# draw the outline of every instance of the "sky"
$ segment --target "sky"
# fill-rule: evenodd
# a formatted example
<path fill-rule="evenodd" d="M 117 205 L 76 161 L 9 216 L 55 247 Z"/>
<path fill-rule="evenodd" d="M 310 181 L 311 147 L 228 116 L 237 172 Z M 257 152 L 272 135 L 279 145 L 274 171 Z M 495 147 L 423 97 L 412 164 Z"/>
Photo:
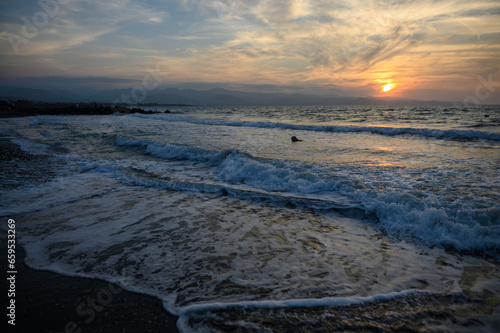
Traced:
<path fill-rule="evenodd" d="M 153 88 L 152 77 L 163 86 L 200 89 L 221 88 L 248 91 L 328 94 L 342 96 L 366 96 L 455 101 L 485 104 L 500 104 L 500 1 L 394 0 L 366 1 L 306 0 L 144 0 L 139 1 L 117 0 L 0 0 L 0 86 L 68 89 L 81 91 L 132 87 L 143 84 Z"/>

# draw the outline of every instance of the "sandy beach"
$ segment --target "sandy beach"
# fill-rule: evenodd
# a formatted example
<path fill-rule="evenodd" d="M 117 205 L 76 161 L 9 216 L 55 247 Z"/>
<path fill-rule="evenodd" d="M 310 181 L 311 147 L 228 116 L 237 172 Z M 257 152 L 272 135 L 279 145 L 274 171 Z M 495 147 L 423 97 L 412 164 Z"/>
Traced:
<path fill-rule="evenodd" d="M 226 0 L 110 1 L 41 0 L 37 1 L 0 1 L 0 220 L 1 267 L 4 271 L 4 325 L 11 332 L 91 333 L 98 332 L 263 333 L 394 333 L 500 333 L 500 24 L 500 0 L 456 1 L 230 1 Z"/>
<path fill-rule="evenodd" d="M 368 117 L 367 123 L 379 123 L 381 111 L 420 122 L 426 110 L 347 109 L 314 110 L 317 122 L 304 118 L 297 125 L 295 118 L 311 108 L 297 107 L 301 112 L 282 111 L 280 120 L 266 107 L 253 109 L 265 122 L 249 121 L 247 108 L 197 110 L 185 107 L 171 113 L 94 115 L 52 115 L 1 119 L 0 152 L 1 215 L 5 222 L 15 219 L 16 241 L 16 326 L 14 332 L 253 332 L 257 331 L 280 332 L 497 332 L 500 305 L 496 195 L 493 185 L 498 173 L 496 161 L 489 156 L 500 140 L 496 132 L 468 130 L 470 113 L 463 111 L 463 130 L 436 129 L 439 119 L 428 119 L 427 128 L 407 127 L 404 134 L 393 134 L 401 128 L 345 125 L 325 125 L 322 119 L 329 113 L 348 118 Z M 3 223 L 2 248 L 7 253 L 7 228 L 14 223 Z M 289 133 L 305 141 L 291 144 Z M 477 126 L 484 127 L 481 109 Z M 436 113 L 447 112 L 444 107 L 434 108 Z"/>
<path fill-rule="evenodd" d="M 153 297 L 126 291 L 117 286 L 101 280 L 69 277 L 50 272 L 31 269 L 25 263 L 26 252 L 16 243 L 16 268 L 15 293 L 16 309 L 15 326 L 9 326 L 8 332 L 147 332 L 177 332 L 176 324 L 177 318 L 168 314 L 163 308 L 161 301 Z M 28 183 L 37 183 L 51 178 L 54 174 L 50 162 L 43 157 L 25 153 L 7 139 L 3 137 L 0 141 L 0 152 L 1 188 L 11 188 Z M 1 254 L 3 252 L 2 269 L 5 275 L 8 270 L 5 255 L 7 251 L 7 233 L 1 229 L 0 234 Z M 4 310 L 9 300 L 4 296 Z M 36 167 L 43 164 L 44 168 Z"/>

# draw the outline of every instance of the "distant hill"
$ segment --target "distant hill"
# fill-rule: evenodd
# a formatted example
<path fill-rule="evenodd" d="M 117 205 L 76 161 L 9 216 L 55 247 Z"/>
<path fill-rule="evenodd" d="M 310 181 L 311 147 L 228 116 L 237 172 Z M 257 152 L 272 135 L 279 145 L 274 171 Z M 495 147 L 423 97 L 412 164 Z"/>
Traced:
<path fill-rule="evenodd" d="M 35 101 L 50 102 L 75 102 L 83 98 L 72 92 L 65 90 L 51 90 L 53 91 L 39 89 L 27 88 L 18 88 L 0 87 L 0 100 L 12 100 L 27 99 Z"/>
<path fill-rule="evenodd" d="M 276 93 L 260 93 L 235 91 L 219 88 L 207 90 L 180 89 L 174 88 L 159 88 L 149 91 L 132 88 L 128 89 L 121 89 L 105 90 L 91 96 L 81 96 L 70 91 L 62 90 L 47 90 L 27 88 L 18 88 L 0 87 L 0 100 L 13 100 L 26 99 L 35 101 L 50 102 L 93 102 L 127 104 L 134 105 L 140 103 L 197 105 L 406 105 L 451 104 L 451 102 L 435 101 L 425 101 L 369 97 L 360 98 L 352 97 L 342 97 L 331 95 L 296 94 Z"/>

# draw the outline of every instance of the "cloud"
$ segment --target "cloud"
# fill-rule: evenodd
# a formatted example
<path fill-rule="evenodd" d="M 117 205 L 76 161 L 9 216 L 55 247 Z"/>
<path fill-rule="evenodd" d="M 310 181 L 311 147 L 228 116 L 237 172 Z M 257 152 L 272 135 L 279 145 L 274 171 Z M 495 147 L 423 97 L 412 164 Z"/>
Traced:
<path fill-rule="evenodd" d="M 22 17 L 32 18 L 40 6 L 28 7 L 26 2 L 9 2 L 8 8 L 14 15 L 0 15 L 0 56 L 4 57 L 0 70 L 13 75 L 22 71 L 40 76 L 100 77 L 142 78 L 144 66 L 159 64 L 171 73 L 169 80 L 178 81 L 244 83 L 259 86 L 282 84 L 290 85 L 337 86 L 375 93 L 379 84 L 390 80 L 399 83 L 395 91 L 436 87 L 461 86 L 464 91 L 473 89 L 477 76 L 495 72 L 499 68 L 500 40 L 500 4 L 495 0 L 470 1 L 466 0 L 407 0 L 367 1 L 355 0 L 342 2 L 329 0 L 153 0 L 139 1 L 123 0 L 95 1 L 72 0 L 66 5 L 27 43 L 19 46 L 19 53 L 15 54 L 10 45 L 8 32 L 20 34 L 23 28 Z"/>
<path fill-rule="evenodd" d="M 1 45 L 6 46 L 11 42 L 7 37 L 15 35 L 18 41 L 22 40 L 25 42 L 17 44 L 17 49 L 12 47 L 2 47 L 4 53 L 27 55 L 44 55 L 53 54 L 76 46 L 94 41 L 102 36 L 113 33 L 131 23 L 154 24 L 161 23 L 169 14 L 165 12 L 158 11 L 143 5 L 138 4 L 128 0 L 118 0 L 102 1 L 92 0 L 88 1 L 78 0 L 72 0 L 65 5 L 54 1 L 55 5 L 49 7 L 37 6 L 26 8 L 22 12 L 17 12 L 18 18 L 14 23 L 2 24 Z"/>
<path fill-rule="evenodd" d="M 311 8 L 310 1 L 298 0 L 275 0 L 277 1 L 260 2 L 253 10 L 256 18 L 267 24 L 278 23 L 282 23 L 291 21 L 306 17 L 311 14 L 310 10 Z"/>
<path fill-rule="evenodd" d="M 273 70 L 266 73 L 288 75 L 291 81 L 300 78 L 310 82 L 321 81 L 333 83 L 337 82 L 360 82 L 362 76 L 364 81 L 396 78 L 400 75 L 414 75 L 416 83 L 425 77 L 436 78 L 435 73 L 450 77 L 471 77 L 486 65 L 490 71 L 498 56 L 492 49 L 498 49 L 497 35 L 500 31 L 498 24 L 498 2 L 492 1 L 471 2 L 467 1 L 390 1 L 386 2 L 366 1 L 351 1 L 343 3 L 323 0 L 313 1 L 220 1 L 200 2 L 206 13 L 212 9 L 222 21 L 227 18 L 244 22 L 245 29 L 233 28 L 233 37 L 224 44 L 197 50 L 197 59 L 202 63 L 210 62 L 212 67 L 219 61 L 225 61 L 229 68 L 236 62 L 238 66 L 262 69 L 256 77 L 262 78 L 267 70 L 266 64 L 272 64 Z M 193 7 L 194 1 L 184 1 Z M 469 56 L 463 57 L 465 51 Z"/>
<path fill-rule="evenodd" d="M 97 77 L 91 76 L 77 77 L 55 76 L 44 76 L 42 77 L 30 77 L 30 80 L 43 82 L 51 84 L 72 84 L 76 83 L 90 84 L 100 83 L 113 84 L 117 83 L 122 84 L 134 84 L 138 81 L 131 79 L 120 78 L 112 77 Z"/>

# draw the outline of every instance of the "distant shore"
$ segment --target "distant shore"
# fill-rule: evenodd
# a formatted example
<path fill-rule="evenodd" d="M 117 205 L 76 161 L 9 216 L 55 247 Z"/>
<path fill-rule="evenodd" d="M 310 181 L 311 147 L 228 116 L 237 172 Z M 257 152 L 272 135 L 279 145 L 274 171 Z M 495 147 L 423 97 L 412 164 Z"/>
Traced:
<path fill-rule="evenodd" d="M 17 272 L 15 282 L 15 326 L 9 325 L 9 332 L 121 332 L 177 332 L 177 318 L 164 310 L 162 302 L 154 297 L 123 290 L 118 286 L 101 280 L 65 276 L 46 271 L 33 270 L 25 264 L 26 253 L 23 248 L 16 242 L 15 255 L 15 268 Z M 1 189 L 15 188 L 19 186 L 28 185 L 50 180 L 54 175 L 50 160 L 45 156 L 36 156 L 24 152 L 5 137 L 0 139 L 0 171 Z M 3 272 L 7 272 L 7 233 L 0 228 L 0 248 L 5 260 L 1 260 Z M 24 222 L 15 216 L 4 216 L 2 220 L 13 219 L 19 224 Z M 8 298 L 4 298 L 4 319 L 7 323 L 6 310 Z M 40 159 L 47 159 L 46 164 Z M 45 176 L 39 173 L 46 171 Z"/>
<path fill-rule="evenodd" d="M 0 118 L 22 117 L 40 115 L 108 115 L 116 113 L 132 114 L 133 113 L 147 114 L 166 113 L 170 112 L 169 110 L 162 112 L 140 109 L 142 108 L 132 108 L 121 105 L 108 105 L 100 103 L 40 103 L 25 101 L 21 101 L 11 102 L 3 101 L 0 105 Z"/>

